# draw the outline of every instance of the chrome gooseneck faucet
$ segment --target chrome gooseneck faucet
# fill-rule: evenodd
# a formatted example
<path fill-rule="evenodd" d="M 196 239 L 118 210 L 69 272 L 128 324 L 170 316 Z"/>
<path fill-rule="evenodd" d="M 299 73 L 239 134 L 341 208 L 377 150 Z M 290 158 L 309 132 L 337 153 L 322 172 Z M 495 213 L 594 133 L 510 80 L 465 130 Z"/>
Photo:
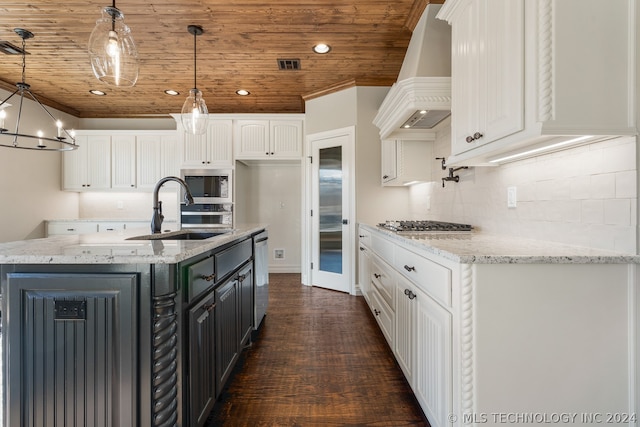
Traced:
<path fill-rule="evenodd" d="M 174 181 L 179 183 L 185 191 L 184 197 L 184 201 L 187 206 L 193 204 L 194 202 L 192 195 L 185 181 L 175 176 L 168 176 L 160 179 L 156 184 L 153 193 L 153 214 L 151 222 L 151 230 L 153 234 L 161 233 L 161 227 L 164 217 L 162 214 L 162 203 L 159 199 L 159 191 L 163 184 L 169 181 Z"/>

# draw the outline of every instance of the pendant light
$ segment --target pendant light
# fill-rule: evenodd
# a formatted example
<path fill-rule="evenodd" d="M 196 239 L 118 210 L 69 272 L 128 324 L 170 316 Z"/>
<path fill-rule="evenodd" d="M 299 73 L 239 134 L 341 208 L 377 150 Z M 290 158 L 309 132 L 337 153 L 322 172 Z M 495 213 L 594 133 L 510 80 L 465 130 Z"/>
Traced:
<path fill-rule="evenodd" d="M 137 80 L 139 71 L 139 63 L 137 50 L 129 27 L 124 22 L 124 15 L 116 6 L 115 0 L 113 0 L 113 5 L 104 7 L 102 11 L 102 17 L 96 21 L 96 25 L 91 34 L 89 41 L 89 51 L 91 64 L 94 75 L 101 81 L 112 86 L 134 86 Z"/>
<path fill-rule="evenodd" d="M 190 134 L 199 135 L 206 133 L 208 118 L 208 110 L 205 102 L 202 96 L 202 92 L 197 88 L 196 84 L 197 68 L 196 69 L 197 61 L 196 42 L 197 36 L 203 34 L 203 30 L 201 26 L 193 25 L 188 25 L 188 32 L 194 36 L 194 87 L 190 91 L 188 96 L 183 105 L 181 115 L 182 124 L 185 131 Z"/>
<path fill-rule="evenodd" d="M 37 98 L 30 89 L 30 85 L 26 83 L 25 79 L 26 71 L 26 40 L 34 37 L 33 33 L 27 30 L 19 28 L 13 29 L 22 39 L 22 82 L 16 83 L 17 89 L 0 103 L 0 146 L 13 148 L 26 149 L 45 151 L 68 151 L 77 149 L 79 147 L 75 144 L 74 131 L 68 132 L 64 129 L 61 121 L 56 119 Z M 20 128 L 22 116 L 22 111 L 25 95 L 27 95 L 43 109 L 46 114 L 51 120 L 51 125 L 48 127 L 42 127 L 46 131 L 38 130 L 35 135 L 31 134 L 21 133 Z M 19 92 L 18 108 L 16 114 L 15 131 L 12 132 L 6 128 L 7 110 L 11 105 L 8 101 Z"/>

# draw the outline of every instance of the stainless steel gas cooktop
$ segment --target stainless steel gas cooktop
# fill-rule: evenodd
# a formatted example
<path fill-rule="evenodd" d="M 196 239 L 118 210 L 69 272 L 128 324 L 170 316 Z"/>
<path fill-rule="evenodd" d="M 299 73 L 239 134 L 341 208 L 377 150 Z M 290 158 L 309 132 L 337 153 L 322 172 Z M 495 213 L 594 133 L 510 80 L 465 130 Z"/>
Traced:
<path fill-rule="evenodd" d="M 446 232 L 469 232 L 473 230 L 472 225 L 438 221 L 422 220 L 402 220 L 398 221 L 387 221 L 378 225 L 379 227 L 399 233 L 423 233 Z"/>

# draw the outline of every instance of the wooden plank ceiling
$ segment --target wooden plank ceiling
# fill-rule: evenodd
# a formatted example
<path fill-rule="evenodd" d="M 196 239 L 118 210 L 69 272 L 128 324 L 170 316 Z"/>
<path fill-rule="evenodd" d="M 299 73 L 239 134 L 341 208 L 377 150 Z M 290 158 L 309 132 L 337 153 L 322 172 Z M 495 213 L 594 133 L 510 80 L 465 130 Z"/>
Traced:
<path fill-rule="evenodd" d="M 428 3 L 441 3 L 445 0 L 275 0 L 268 2 L 253 0 L 119 0 L 116 5 L 124 14 L 138 48 L 141 66 L 137 84 L 131 88 L 113 88 L 102 83 L 93 76 L 87 54 L 88 39 L 103 7 L 112 5 L 110 0 L 4 0 L 0 5 L 0 39 L 21 47 L 22 40 L 14 33 L 13 28 L 25 28 L 36 36 L 27 41 L 26 81 L 43 102 L 79 117 L 124 117 L 165 116 L 170 113 L 179 113 L 187 93 L 193 86 L 193 36 L 186 31 L 189 24 L 201 25 L 205 32 L 197 40 L 197 86 L 203 93 L 210 113 L 304 113 L 304 100 L 352 85 L 389 86 L 395 82 L 413 29 L 420 15 Z M 21 56 L 0 54 L 0 88 L 13 91 L 22 74 Z M 278 59 L 300 59 L 302 69 L 295 71 L 278 70 Z M 327 55 L 314 54 L 311 47 L 319 41 L 331 45 L 333 50 Z M 234 91 L 242 88 L 251 92 L 251 96 L 239 97 Z M 100 97 L 88 93 L 92 89 L 104 90 L 108 95 Z M 165 88 L 180 91 L 178 96 L 165 95 Z"/>

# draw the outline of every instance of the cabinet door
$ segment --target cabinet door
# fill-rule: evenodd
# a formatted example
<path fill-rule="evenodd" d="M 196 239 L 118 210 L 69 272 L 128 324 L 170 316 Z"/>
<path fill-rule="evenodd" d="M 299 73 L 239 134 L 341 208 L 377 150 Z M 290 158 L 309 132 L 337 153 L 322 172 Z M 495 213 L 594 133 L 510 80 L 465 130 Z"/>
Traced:
<path fill-rule="evenodd" d="M 368 248 L 362 244 L 359 245 L 358 270 L 358 280 L 361 292 L 366 300 L 369 302 L 371 289 L 371 257 Z"/>
<path fill-rule="evenodd" d="M 237 278 L 232 278 L 216 289 L 216 298 L 217 304 L 215 312 L 216 320 L 216 387 L 218 395 L 228 379 L 239 356 L 240 349 L 239 344 L 238 300 L 239 295 Z"/>
<path fill-rule="evenodd" d="M 458 154 L 494 141 L 524 129 L 524 6 L 522 0 L 481 0 L 467 3 L 466 8 L 455 21 L 452 30 L 452 154 Z"/>
<path fill-rule="evenodd" d="M 413 384 L 413 379 L 414 347 L 413 343 L 414 339 L 415 321 L 416 323 L 414 312 L 415 308 L 415 287 L 407 280 L 403 278 L 398 278 L 396 289 L 396 313 L 394 353 L 397 361 L 406 377 L 409 384 Z"/>
<path fill-rule="evenodd" d="M 467 136 L 472 135 L 480 128 L 479 117 L 481 94 L 480 78 L 481 68 L 480 51 L 483 47 L 480 37 L 480 5 L 484 0 L 468 2 L 465 9 L 456 20 L 452 28 L 452 154 L 468 150 L 472 147 L 466 141 Z"/>
<path fill-rule="evenodd" d="M 208 142 L 207 147 L 207 166 L 228 168 L 234 166 L 233 159 L 233 124 L 232 120 L 211 120 L 208 126 L 207 135 Z"/>
<path fill-rule="evenodd" d="M 165 134 L 161 135 L 160 139 L 161 143 L 161 168 L 160 175 L 158 179 L 167 176 L 180 176 L 180 170 L 182 162 L 180 147 L 177 140 L 177 135 L 175 131 L 172 131 Z"/>
<path fill-rule="evenodd" d="M 269 142 L 270 136 L 269 120 L 236 120 L 234 128 L 234 139 L 236 146 L 236 158 L 241 159 L 264 159 L 270 157 L 271 149 Z"/>
<path fill-rule="evenodd" d="M 159 135 L 146 135 L 137 137 L 136 147 L 137 155 L 137 186 L 141 189 L 153 189 L 158 180 L 162 177 L 162 143 Z"/>
<path fill-rule="evenodd" d="M 190 411 L 190 421 L 188 425 L 195 426 L 203 426 L 215 402 L 216 396 L 215 353 L 215 292 L 211 293 L 188 311 L 189 332 L 188 355 L 189 382 L 188 386 L 189 392 L 188 400 Z"/>
<path fill-rule="evenodd" d="M 125 272 L 104 274 L 9 273 L 2 294 L 15 317 L 10 323 L 3 320 L 5 342 L 12 342 L 11 350 L 3 356 L 12 369 L 5 369 L 6 395 L 11 396 L 11 405 L 6 406 L 4 426 L 78 425 L 79 420 L 92 420 L 87 424 L 98 427 L 136 425 L 138 417 L 136 398 L 138 394 L 137 372 L 138 360 L 136 326 L 137 312 L 138 274 Z"/>
<path fill-rule="evenodd" d="M 382 146 L 381 148 L 382 154 L 381 160 L 382 172 L 382 183 L 386 183 L 395 180 L 397 176 L 397 159 L 396 140 L 384 140 L 381 142 Z"/>
<path fill-rule="evenodd" d="M 481 52 L 482 64 L 487 68 L 484 72 L 484 82 L 479 82 L 484 91 L 481 96 L 480 120 L 484 127 L 479 131 L 484 132 L 484 136 L 478 140 L 478 144 L 485 144 L 499 139 L 524 129 L 524 7 L 523 0 L 485 0 L 485 9 L 481 21 L 489 23 L 484 26 L 484 52 Z"/>
<path fill-rule="evenodd" d="M 251 262 L 245 267 L 239 273 L 240 307 L 240 327 L 241 345 L 245 345 L 249 343 L 253 329 L 254 311 L 253 286 L 253 266 Z"/>
<path fill-rule="evenodd" d="M 86 154 L 88 137 L 85 135 L 78 135 L 75 142 L 79 145 L 78 149 L 71 151 L 67 151 L 63 153 L 63 190 L 82 190 L 86 188 L 87 182 L 87 152 Z"/>
<path fill-rule="evenodd" d="M 182 131 L 184 140 L 183 143 L 183 166 L 188 167 L 202 167 L 207 165 L 207 135 L 193 135 Z"/>
<path fill-rule="evenodd" d="M 89 190 L 94 189 L 108 189 L 111 185 L 111 137 L 108 135 L 93 135 L 88 138 L 86 146 L 87 178 L 87 184 L 85 188 Z M 83 150 L 81 147 L 76 151 Z"/>
<path fill-rule="evenodd" d="M 298 120 L 271 120 L 269 124 L 270 130 L 270 155 L 274 158 L 284 158 L 299 159 L 302 155 L 302 146 L 303 142 L 302 131 L 302 122 Z"/>
<path fill-rule="evenodd" d="M 452 413 L 452 365 L 451 361 L 452 353 L 452 321 L 451 314 L 426 294 L 414 287 L 416 296 L 413 300 L 415 313 L 413 324 L 415 331 L 413 342 L 415 346 L 414 354 L 415 360 L 412 385 L 414 393 L 432 426 L 437 427 L 449 426 L 448 414 Z"/>
<path fill-rule="evenodd" d="M 134 135 L 118 135 L 111 138 L 111 188 L 116 189 L 130 189 L 136 187 L 136 141 Z"/>

